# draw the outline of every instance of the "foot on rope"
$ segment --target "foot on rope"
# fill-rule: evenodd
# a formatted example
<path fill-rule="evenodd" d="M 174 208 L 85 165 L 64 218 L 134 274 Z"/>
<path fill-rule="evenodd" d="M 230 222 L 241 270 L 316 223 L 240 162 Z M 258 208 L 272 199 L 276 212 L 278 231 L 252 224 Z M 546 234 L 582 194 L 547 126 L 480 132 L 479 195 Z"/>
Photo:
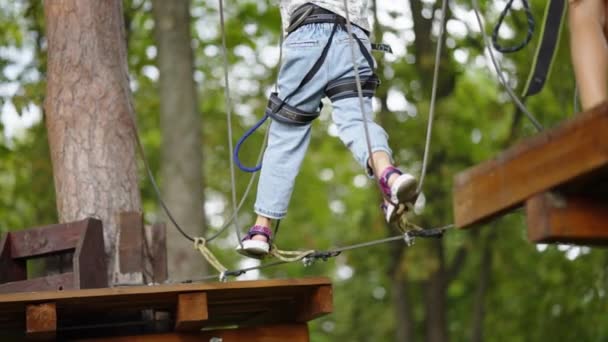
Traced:
<path fill-rule="evenodd" d="M 385 195 L 390 201 L 385 200 L 381 205 L 381 207 L 385 215 L 385 218 L 388 223 L 393 223 L 407 211 L 408 207 L 412 206 L 417 197 L 416 189 L 417 187 L 417 181 L 415 177 L 408 173 L 404 173 L 398 169 L 392 166 L 390 166 L 383 171 L 380 177 L 379 182 L 382 190 Z"/>
<path fill-rule="evenodd" d="M 268 227 L 260 225 L 254 225 L 236 248 L 237 252 L 250 258 L 261 259 L 267 255 L 270 251 L 270 243 L 272 239 L 272 231 Z"/>

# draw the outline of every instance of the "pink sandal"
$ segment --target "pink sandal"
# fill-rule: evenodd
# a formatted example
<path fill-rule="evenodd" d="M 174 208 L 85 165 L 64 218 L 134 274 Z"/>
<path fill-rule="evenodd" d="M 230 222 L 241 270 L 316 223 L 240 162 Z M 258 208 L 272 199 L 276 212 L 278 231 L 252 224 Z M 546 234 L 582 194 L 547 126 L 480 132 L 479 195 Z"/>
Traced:
<path fill-rule="evenodd" d="M 416 189 L 418 183 L 414 176 L 408 173 L 404 173 L 398 169 L 392 166 L 385 169 L 382 173 L 379 180 L 380 185 L 385 196 L 389 198 L 392 203 L 382 203 L 381 207 L 384 212 L 386 221 L 391 223 L 397 220 L 407 209 L 407 205 L 415 202 L 417 196 Z M 390 187 L 388 184 L 388 180 L 394 173 L 399 175 Z"/>
<path fill-rule="evenodd" d="M 236 247 L 236 251 L 241 254 L 249 257 L 259 259 L 263 257 L 270 252 L 270 244 L 272 236 L 272 231 L 267 227 L 259 225 L 254 225 L 248 232 L 246 236 L 242 239 L 241 243 Z M 251 239 L 256 235 L 261 235 L 266 237 L 267 241 L 257 240 Z"/>

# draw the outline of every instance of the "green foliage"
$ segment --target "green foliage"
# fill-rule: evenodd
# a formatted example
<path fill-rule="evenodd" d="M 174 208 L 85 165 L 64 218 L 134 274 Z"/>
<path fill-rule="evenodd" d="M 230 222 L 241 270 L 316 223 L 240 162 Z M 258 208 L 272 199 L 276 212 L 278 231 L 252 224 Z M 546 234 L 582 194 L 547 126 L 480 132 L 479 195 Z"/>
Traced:
<path fill-rule="evenodd" d="M 395 273 L 403 278 L 412 319 L 415 340 L 424 340 L 426 322 L 437 319 L 426 314 L 428 280 L 443 265 L 448 269 L 461 251 L 466 251 L 466 260 L 445 291 L 447 331 L 453 341 L 470 340 L 485 248 L 489 250 L 491 261 L 488 288 L 485 294 L 483 330 L 486 341 L 584 340 L 599 341 L 608 339 L 608 320 L 605 316 L 608 260 L 605 250 L 550 246 L 542 251 L 525 240 L 523 214 L 517 211 L 487 226 L 468 231 L 449 231 L 440 245 L 444 254 L 439 254 L 435 243 L 420 240 L 402 254 L 395 254 L 396 243 L 347 252 L 337 258 L 305 268 L 298 263 L 264 270 L 260 277 L 293 277 L 325 275 L 334 279 L 334 313 L 313 322 L 311 332 L 313 341 L 394 341 L 396 328 L 406 323 L 397 319 L 393 285 Z M 484 58 L 481 37 L 470 15 L 469 1 L 451 2 L 451 19 L 465 34 L 449 29 L 448 46 L 444 50 L 428 172 L 423 190 L 425 205 L 411 221 L 428 228 L 452 222 L 451 186 L 453 174 L 491 157 L 519 139 L 534 134 L 534 128 L 524 119 L 514 120 L 515 109 Z M 327 111 L 313 125 L 312 143 L 297 182 L 288 217 L 282 222 L 277 244 L 284 249 L 324 249 L 381 238 L 398 233 L 384 225 L 378 207 L 380 199 L 376 186 L 369 180 L 340 141 L 329 134 L 331 123 Z M 209 204 L 222 210 L 207 212 L 212 234 L 231 216 L 228 135 L 218 3 L 196 0 L 192 2 L 193 53 L 203 127 L 205 193 Z M 233 142 L 263 114 L 267 95 L 276 77 L 280 21 L 278 7 L 272 2 L 244 0 L 225 4 L 230 81 Z M 387 130 L 399 165 L 415 174 L 420 172 L 431 89 L 433 50 L 419 43 L 435 43 L 436 37 L 432 34 L 398 42 L 407 48 L 402 56 L 377 56 L 383 83 L 377 94 L 379 101 L 377 118 Z M 22 228 L 56 221 L 50 161 L 44 128 L 40 123 L 18 138 L 9 140 L 0 135 L 0 230 Z M 0 89 L 8 83 L 17 84 L 18 91 L 8 94 L 0 93 L 0 100 L 22 109 L 31 104 L 43 107 L 45 62 L 41 1 L 0 2 Z M 149 0 L 124 1 L 128 38 L 130 74 L 140 134 L 154 173 L 158 173 L 160 148 L 158 80 L 155 76 L 155 51 Z M 572 114 L 573 79 L 569 59 L 567 32 L 564 33 L 551 78 L 542 93 L 528 100 L 528 107 L 548 127 Z M 525 82 L 538 37 L 538 30 L 531 44 L 521 52 L 500 59 L 518 94 Z M 228 267 L 239 267 L 242 259 L 233 252 L 235 239 L 232 227 L 211 245 Z M 34 60 L 13 77 L 7 76 L 6 68 L 16 63 L 2 51 L 25 47 L 36 50 Z M 405 26 L 404 7 L 391 12 L 395 25 L 383 23 L 382 31 L 401 38 L 411 34 L 411 25 L 420 25 L 420 17 Z M 142 169 L 140 179 L 146 219 L 154 222 L 159 211 L 153 191 Z M 247 165 L 255 164 L 264 135 L 260 130 L 247 141 L 240 155 Z M 253 219 L 252 209 L 255 193 L 251 193 L 237 220 L 243 232 Z M 481 6 L 490 27 L 499 17 L 493 2 L 485 1 Z M 519 39 L 525 31 L 525 20 L 509 18 L 506 23 Z M 238 198 L 244 193 L 250 175 L 237 172 Z M 541 20 L 544 1 L 535 0 L 531 3 L 536 19 Z M 408 106 L 394 106 L 394 96 L 405 97 Z M 440 4 L 424 1 L 425 9 Z"/>

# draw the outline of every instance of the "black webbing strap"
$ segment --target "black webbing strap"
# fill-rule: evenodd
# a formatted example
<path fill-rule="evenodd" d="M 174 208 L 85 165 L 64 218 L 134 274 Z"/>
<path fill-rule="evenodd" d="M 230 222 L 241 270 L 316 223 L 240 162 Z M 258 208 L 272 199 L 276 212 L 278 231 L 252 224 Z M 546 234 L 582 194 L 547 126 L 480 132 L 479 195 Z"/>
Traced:
<path fill-rule="evenodd" d="M 567 0 L 549 0 L 546 6 L 541 34 L 540 42 L 537 48 L 533 64 L 529 76 L 528 80 L 524 88 L 523 95 L 524 98 L 536 94 L 541 91 L 547 78 L 548 78 L 555 56 L 556 48 L 560 40 L 563 25 L 562 24 L 567 8 Z"/>
<path fill-rule="evenodd" d="M 325 94 L 332 102 L 353 97 L 358 97 L 358 92 L 357 88 L 356 77 L 348 77 L 329 82 L 325 90 Z M 377 76 L 374 73 L 373 75 L 361 78 L 362 95 L 365 97 L 373 97 L 376 89 L 380 82 Z"/>
<path fill-rule="evenodd" d="M 318 71 L 322 65 L 326 58 L 334 36 L 336 31 L 340 24 L 335 23 L 332 29 L 332 31 L 323 49 L 321 54 L 315 63 L 307 73 L 303 79 L 296 89 L 298 90 L 307 83 L 311 80 Z"/>
<path fill-rule="evenodd" d="M 287 29 L 288 35 L 301 26 L 316 23 L 333 23 L 332 31 L 320 55 L 296 88 L 283 99 L 280 99 L 276 93 L 271 94 L 266 112 L 267 115 L 280 122 L 299 125 L 308 124 L 319 116 L 320 111 L 313 113 L 304 112 L 286 103 L 290 98 L 313 78 L 324 63 L 336 32 L 339 28 L 347 32 L 346 19 L 334 13 L 313 4 L 308 3 L 301 6 L 294 11 L 290 19 L 290 24 Z M 333 101 L 350 97 L 357 96 L 356 81 L 354 76 L 331 82 L 325 89 L 326 95 Z M 379 83 L 377 76 L 373 75 L 364 79 L 362 84 L 363 96 L 372 98 Z M 357 43 L 361 52 L 371 69 L 375 68 L 373 57 L 359 37 L 352 33 L 353 38 Z M 372 49 L 389 52 L 393 52 L 390 46 L 385 44 L 372 44 Z M 368 35 L 367 30 L 361 29 Z"/>
<path fill-rule="evenodd" d="M 387 44 L 381 43 L 371 43 L 371 48 L 372 50 L 384 52 L 389 53 L 393 53 L 391 46 Z"/>
<path fill-rule="evenodd" d="M 279 98 L 277 92 L 271 93 L 266 111 L 266 115 L 270 116 L 275 120 L 288 124 L 303 125 L 310 123 L 320 115 L 320 109 L 316 112 L 306 112 L 288 104 Z"/>

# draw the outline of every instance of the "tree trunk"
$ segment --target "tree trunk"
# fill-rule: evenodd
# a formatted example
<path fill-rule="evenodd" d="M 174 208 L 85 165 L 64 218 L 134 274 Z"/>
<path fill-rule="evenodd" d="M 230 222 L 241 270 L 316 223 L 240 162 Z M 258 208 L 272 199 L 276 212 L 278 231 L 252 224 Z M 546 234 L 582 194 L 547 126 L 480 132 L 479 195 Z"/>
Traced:
<path fill-rule="evenodd" d="M 485 298 L 490 281 L 492 264 L 492 246 L 496 233 L 495 227 L 490 227 L 491 231 L 483 242 L 483 249 L 479 274 L 478 286 L 475 293 L 471 333 L 471 342 L 482 342 L 484 338 L 483 327 L 485 312 Z"/>
<path fill-rule="evenodd" d="M 117 266 L 118 213 L 125 211 L 141 211 L 132 123 L 133 111 L 129 86 L 124 26 L 122 12 L 122 0 L 48 0 L 44 2 L 48 44 L 47 96 L 44 104 L 49 141 L 53 166 L 57 205 L 60 222 L 68 222 L 95 216 L 103 221 L 109 280 L 112 283 L 122 282 L 131 275 L 120 275 Z M 130 280 L 141 283 L 140 278 Z"/>
<path fill-rule="evenodd" d="M 426 318 L 426 341 L 431 342 L 444 342 L 448 341 L 446 313 L 446 272 L 444 250 L 443 241 L 440 239 L 431 241 L 433 250 L 435 248 L 438 261 L 438 267 L 427 282 L 425 294 Z"/>
<path fill-rule="evenodd" d="M 393 275 L 391 278 L 392 291 L 392 295 L 396 320 L 396 326 L 395 341 L 400 342 L 405 342 L 414 341 L 412 309 L 411 310 L 412 305 L 407 294 L 408 288 L 408 281 L 405 273 L 399 268 Z"/>
<path fill-rule="evenodd" d="M 160 89 L 162 145 L 161 166 L 163 196 L 176 220 L 189 235 L 200 236 L 205 232 L 205 227 L 202 160 L 201 119 L 197 106 L 196 85 L 193 78 L 193 56 L 191 44 L 189 0 L 152 0 L 155 23 L 155 35 L 158 48 L 158 64 L 160 72 Z M 167 238 L 169 275 L 172 280 L 184 280 L 205 274 L 207 267 L 201 255 L 174 229 L 167 229 Z"/>

